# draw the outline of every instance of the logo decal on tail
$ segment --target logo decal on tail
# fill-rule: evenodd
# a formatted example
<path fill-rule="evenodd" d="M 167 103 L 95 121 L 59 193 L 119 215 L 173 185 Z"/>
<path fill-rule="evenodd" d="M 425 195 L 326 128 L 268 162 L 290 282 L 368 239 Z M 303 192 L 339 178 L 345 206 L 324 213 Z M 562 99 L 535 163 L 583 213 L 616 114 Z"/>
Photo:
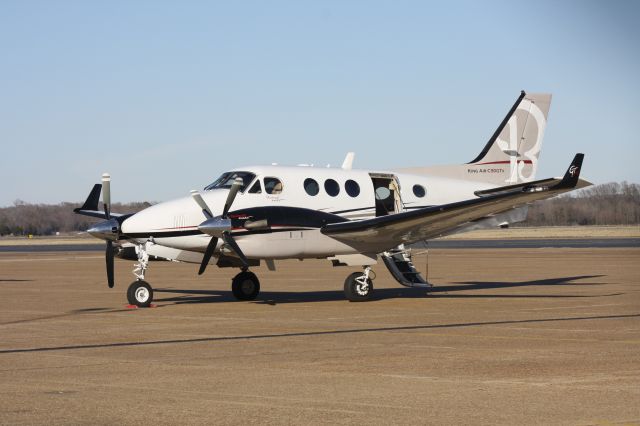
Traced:
<path fill-rule="evenodd" d="M 497 138 L 496 142 L 500 150 L 509 157 L 510 170 L 509 177 L 504 181 L 511 184 L 519 182 L 527 182 L 533 180 L 535 176 L 546 120 L 544 113 L 534 103 L 527 99 L 524 99 L 517 109 L 526 113 L 520 118 L 523 118 L 522 128 L 520 132 L 518 126 L 518 114 L 513 114 L 508 121 L 508 141 L 501 138 L 502 134 Z M 531 116 L 535 121 L 535 142 L 532 147 L 520 155 L 520 150 L 525 148 L 522 144 L 527 144 L 528 140 L 527 137 L 532 137 L 529 131 L 531 124 L 529 120 Z M 525 164 L 531 164 L 530 172 L 525 176 Z M 523 159 L 518 159 L 522 156 L 526 157 Z"/>
<path fill-rule="evenodd" d="M 569 173 L 573 178 L 577 172 L 578 172 L 579 168 L 578 166 L 572 165 L 569 169 Z"/>

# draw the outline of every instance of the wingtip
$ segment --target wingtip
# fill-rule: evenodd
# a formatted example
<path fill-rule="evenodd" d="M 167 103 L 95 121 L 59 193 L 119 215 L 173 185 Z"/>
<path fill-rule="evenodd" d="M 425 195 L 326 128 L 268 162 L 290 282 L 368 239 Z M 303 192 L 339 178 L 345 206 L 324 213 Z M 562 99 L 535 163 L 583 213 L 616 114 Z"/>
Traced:
<path fill-rule="evenodd" d="M 577 153 L 574 157 L 572 161 L 564 175 L 563 179 L 558 185 L 558 187 L 575 187 L 579 180 L 581 170 L 584 157 L 584 153 Z"/>

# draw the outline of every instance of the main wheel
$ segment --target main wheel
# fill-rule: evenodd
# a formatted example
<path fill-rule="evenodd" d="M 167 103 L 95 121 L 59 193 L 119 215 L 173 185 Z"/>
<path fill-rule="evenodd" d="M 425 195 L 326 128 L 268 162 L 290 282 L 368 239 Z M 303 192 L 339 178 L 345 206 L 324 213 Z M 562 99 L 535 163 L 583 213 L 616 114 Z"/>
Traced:
<path fill-rule="evenodd" d="M 256 275 L 251 272 L 246 271 L 240 273 L 233 278 L 232 283 L 232 291 L 234 296 L 239 300 L 254 300 L 260 292 L 260 284 Z"/>
<path fill-rule="evenodd" d="M 129 303 L 136 306 L 141 307 L 149 307 L 153 299 L 153 290 L 151 286 L 146 282 L 141 280 L 137 280 L 130 285 L 127 292 L 127 298 Z"/>
<path fill-rule="evenodd" d="M 352 302 L 359 302 L 369 300 L 373 292 L 373 281 L 369 278 L 365 279 L 365 275 L 360 272 L 356 272 L 349 275 L 346 279 L 344 285 L 344 292 L 347 299 Z"/>

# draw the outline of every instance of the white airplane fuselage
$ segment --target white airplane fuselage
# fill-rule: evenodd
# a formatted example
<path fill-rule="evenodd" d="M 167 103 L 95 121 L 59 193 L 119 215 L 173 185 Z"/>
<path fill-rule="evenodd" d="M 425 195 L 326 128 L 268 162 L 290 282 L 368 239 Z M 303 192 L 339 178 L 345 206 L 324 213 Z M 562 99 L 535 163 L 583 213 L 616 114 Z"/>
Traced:
<path fill-rule="evenodd" d="M 305 166 L 275 166 L 254 166 L 235 169 L 230 172 L 246 172 L 253 175 L 234 200 L 231 213 L 248 209 L 268 206 L 279 207 L 296 207 L 308 210 L 307 214 L 313 215 L 312 211 L 329 213 L 351 220 L 366 219 L 381 215 L 475 198 L 474 191 L 492 188 L 492 184 L 424 175 L 335 168 L 324 168 Z M 198 231 L 198 226 L 206 219 L 201 209 L 191 196 L 181 198 L 156 204 L 125 219 L 122 225 L 122 233 L 132 237 L 137 243 L 145 243 L 152 235 L 155 245 L 177 250 L 182 253 L 165 251 L 159 246 L 154 249 L 160 256 L 198 263 L 211 237 Z M 256 259 L 316 258 L 359 253 L 357 249 L 322 234 L 317 226 L 308 226 L 292 217 L 294 223 L 272 223 L 266 232 L 251 232 L 244 229 L 234 229 L 232 233 L 246 257 Z M 200 191 L 201 195 L 215 217 L 221 214 L 228 194 L 228 187 Z M 264 182 L 273 182 L 274 177 L 281 185 L 275 190 L 269 191 Z M 392 188 L 386 199 L 387 191 L 378 188 L 378 200 L 376 200 L 376 187 Z M 224 249 L 224 243 L 220 239 L 216 252 Z M 195 252 L 196 256 L 188 256 L 184 252 Z M 259 193 L 254 189 L 255 184 L 260 186 Z M 316 181 L 316 189 L 309 179 Z"/>

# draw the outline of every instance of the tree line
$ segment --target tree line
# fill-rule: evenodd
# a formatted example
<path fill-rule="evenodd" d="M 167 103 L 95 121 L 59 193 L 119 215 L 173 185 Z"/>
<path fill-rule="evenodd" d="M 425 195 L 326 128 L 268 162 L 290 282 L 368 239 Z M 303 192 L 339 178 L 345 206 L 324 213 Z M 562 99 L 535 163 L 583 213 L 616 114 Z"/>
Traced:
<path fill-rule="evenodd" d="M 529 208 L 527 220 L 521 225 L 530 226 L 560 226 L 583 225 L 640 225 L 640 185 L 623 182 L 621 183 L 608 183 L 589 187 L 557 197 L 532 204 Z"/>
<path fill-rule="evenodd" d="M 11 235 L 17 236 L 36 235 L 54 235 L 58 233 L 69 233 L 85 231 L 101 219 L 93 218 L 72 213 L 74 209 L 79 207 L 83 204 L 64 202 L 56 205 L 40 204 L 32 204 L 16 199 L 13 206 L 0 208 L 0 236 Z M 148 202 L 126 203 L 113 203 L 111 210 L 117 212 L 134 213 L 150 206 Z"/>
<path fill-rule="evenodd" d="M 640 184 L 621 183 L 609 183 L 590 187 L 568 194 L 532 204 L 529 208 L 528 219 L 519 225 L 530 226 L 604 225 L 640 225 Z M 70 233 L 84 231 L 99 219 L 74 214 L 72 210 L 82 204 L 65 202 L 56 205 L 32 204 L 16 199 L 13 206 L 0 208 L 0 235 L 22 236 L 27 235 L 54 235 L 58 233 Z M 124 204 L 118 203 L 112 206 L 112 211 L 131 213 L 139 211 L 151 205 L 148 201 Z"/>

